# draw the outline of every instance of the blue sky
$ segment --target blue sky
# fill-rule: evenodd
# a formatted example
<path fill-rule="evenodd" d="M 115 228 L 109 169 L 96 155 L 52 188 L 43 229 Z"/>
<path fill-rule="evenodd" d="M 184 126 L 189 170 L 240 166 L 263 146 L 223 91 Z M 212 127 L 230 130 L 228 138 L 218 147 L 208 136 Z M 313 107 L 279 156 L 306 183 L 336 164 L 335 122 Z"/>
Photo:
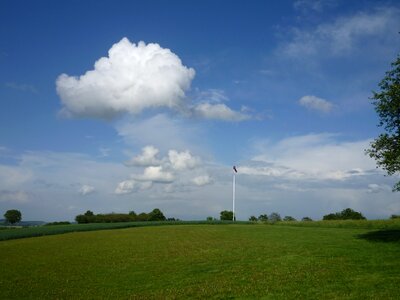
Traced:
<path fill-rule="evenodd" d="M 203 219 L 209 215 L 218 217 L 220 211 L 231 208 L 232 165 L 238 165 L 237 190 L 237 215 L 240 220 L 253 215 L 275 212 L 300 218 L 307 216 L 317 219 L 328 213 L 351 207 L 362 212 L 369 218 L 383 218 L 400 212 L 399 195 L 390 191 L 398 176 L 386 177 L 363 152 L 379 133 L 377 117 L 368 99 L 399 52 L 400 6 L 397 1 L 297 1 L 98 1 L 1 1 L 0 9 L 0 211 L 15 208 L 22 210 L 24 219 L 51 220 L 72 220 L 74 216 L 88 209 L 101 213 L 109 212 L 148 211 L 157 207 L 170 216 L 186 219 Z"/>

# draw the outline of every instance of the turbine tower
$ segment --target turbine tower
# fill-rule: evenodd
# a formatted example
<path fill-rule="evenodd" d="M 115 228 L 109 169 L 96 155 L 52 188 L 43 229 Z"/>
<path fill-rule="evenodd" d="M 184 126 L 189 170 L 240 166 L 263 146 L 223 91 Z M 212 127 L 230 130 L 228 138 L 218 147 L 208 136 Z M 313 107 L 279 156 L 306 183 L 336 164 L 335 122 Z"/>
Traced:
<path fill-rule="evenodd" d="M 233 214 L 232 221 L 235 221 L 236 220 L 235 215 L 235 185 L 236 181 L 235 177 L 236 177 L 237 170 L 236 166 L 233 166 L 233 190 L 232 194 L 233 200 Z"/>

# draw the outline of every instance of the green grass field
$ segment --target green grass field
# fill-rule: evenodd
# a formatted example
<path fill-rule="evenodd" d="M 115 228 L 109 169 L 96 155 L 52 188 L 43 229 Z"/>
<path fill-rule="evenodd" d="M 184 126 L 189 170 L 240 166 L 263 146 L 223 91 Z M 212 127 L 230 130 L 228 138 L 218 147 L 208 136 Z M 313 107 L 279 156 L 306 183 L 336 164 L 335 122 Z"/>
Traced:
<path fill-rule="evenodd" d="M 168 299 L 209 298 L 224 299 L 228 298 L 299 299 L 398 299 L 400 294 L 400 229 L 375 231 L 364 229 L 255 225 L 183 225 L 179 226 L 156 226 L 84 232 L 11 240 L 0 242 L 0 299 Z"/>

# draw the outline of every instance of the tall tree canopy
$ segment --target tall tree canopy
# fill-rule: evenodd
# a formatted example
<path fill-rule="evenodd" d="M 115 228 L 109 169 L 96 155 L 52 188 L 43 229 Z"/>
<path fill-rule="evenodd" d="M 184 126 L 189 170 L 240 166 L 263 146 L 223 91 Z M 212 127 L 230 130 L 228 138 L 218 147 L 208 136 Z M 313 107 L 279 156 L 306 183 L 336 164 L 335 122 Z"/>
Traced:
<path fill-rule="evenodd" d="M 394 175 L 400 173 L 400 55 L 398 55 L 397 60 L 391 64 L 392 69 L 386 73 L 386 75 L 379 85 L 381 91 L 373 93 L 372 102 L 378 115 L 380 120 L 379 125 L 385 129 L 385 133 L 380 134 L 371 144 L 370 149 L 365 150 L 368 155 L 376 160 L 378 166 L 383 168 L 390 175 Z M 393 191 L 400 191 L 400 181 L 394 185 Z"/>
<path fill-rule="evenodd" d="M 12 209 L 14 210 L 8 210 L 4 215 L 5 218 L 8 223 L 13 224 L 20 222 L 22 218 L 22 215 L 20 211 L 18 210 Z"/>

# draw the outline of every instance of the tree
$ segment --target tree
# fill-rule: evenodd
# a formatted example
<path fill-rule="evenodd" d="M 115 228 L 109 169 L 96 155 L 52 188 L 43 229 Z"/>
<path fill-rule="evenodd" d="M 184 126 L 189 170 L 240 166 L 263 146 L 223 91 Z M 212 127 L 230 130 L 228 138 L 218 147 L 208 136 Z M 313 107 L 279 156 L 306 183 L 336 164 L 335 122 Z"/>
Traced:
<path fill-rule="evenodd" d="M 347 220 L 351 219 L 352 220 L 360 220 L 367 219 L 359 212 L 357 212 L 350 208 L 347 208 L 341 211 L 342 212 L 331 213 L 323 216 L 323 220 Z"/>
<path fill-rule="evenodd" d="M 213 221 L 213 217 L 211 216 L 209 216 L 205 219 L 208 221 Z"/>
<path fill-rule="evenodd" d="M 166 219 L 166 218 L 162 212 L 161 213 L 160 209 L 157 208 L 148 214 L 148 220 L 151 221 L 165 221 Z"/>
<path fill-rule="evenodd" d="M 285 216 L 283 220 L 284 221 L 296 221 L 296 219 L 294 217 L 290 216 Z"/>
<path fill-rule="evenodd" d="M 323 216 L 323 220 L 339 220 L 340 218 L 340 213 L 331 213 Z"/>
<path fill-rule="evenodd" d="M 249 219 L 249 221 L 256 222 L 257 221 L 257 217 L 253 216 L 252 215 Z"/>
<path fill-rule="evenodd" d="M 85 214 L 84 215 L 84 216 L 88 216 L 89 217 L 94 216 L 94 213 L 92 211 L 88 210 L 87 210 Z"/>
<path fill-rule="evenodd" d="M 84 215 L 78 215 L 75 217 L 75 221 L 80 224 L 87 223 L 89 223 L 88 217 Z"/>
<path fill-rule="evenodd" d="M 220 214 L 220 220 L 227 220 L 232 221 L 233 217 L 233 212 L 231 211 L 223 210 L 225 211 L 221 211 Z"/>
<path fill-rule="evenodd" d="M 275 212 L 274 212 L 270 214 L 269 219 L 270 221 L 274 223 L 275 222 L 281 221 L 281 217 L 280 214 L 279 214 Z"/>
<path fill-rule="evenodd" d="M 342 211 L 340 214 L 341 219 L 344 220 L 350 220 L 348 219 L 357 220 L 362 220 L 367 219 L 359 212 L 357 212 L 351 209 L 351 208 L 347 208 L 343 210 Z"/>
<path fill-rule="evenodd" d="M 386 132 L 381 134 L 370 144 L 370 148 L 366 150 L 366 153 L 377 161 L 377 166 L 382 167 L 390 176 L 400 172 L 400 55 L 398 55 L 396 61 L 391 64 L 392 68 L 390 71 L 386 72 L 386 75 L 383 80 L 379 83 L 380 91 L 378 92 L 373 92 L 372 101 L 380 120 L 378 126 L 383 127 Z M 400 181 L 398 181 L 393 188 L 393 191 L 400 191 Z"/>
<path fill-rule="evenodd" d="M 5 218 L 8 223 L 13 224 L 20 222 L 22 218 L 22 215 L 20 211 L 18 210 L 12 209 L 14 210 L 8 210 L 4 215 Z"/>
<path fill-rule="evenodd" d="M 259 216 L 258 219 L 259 221 L 263 222 L 267 222 L 268 220 L 268 215 L 267 214 L 263 214 Z"/>
<path fill-rule="evenodd" d="M 302 221 L 306 221 L 306 222 L 310 221 L 314 221 L 309 217 L 304 217 L 303 216 Z"/>
<path fill-rule="evenodd" d="M 146 213 L 143 212 L 141 213 L 136 216 L 136 220 L 139 221 L 148 221 L 149 219 L 149 215 Z"/>

